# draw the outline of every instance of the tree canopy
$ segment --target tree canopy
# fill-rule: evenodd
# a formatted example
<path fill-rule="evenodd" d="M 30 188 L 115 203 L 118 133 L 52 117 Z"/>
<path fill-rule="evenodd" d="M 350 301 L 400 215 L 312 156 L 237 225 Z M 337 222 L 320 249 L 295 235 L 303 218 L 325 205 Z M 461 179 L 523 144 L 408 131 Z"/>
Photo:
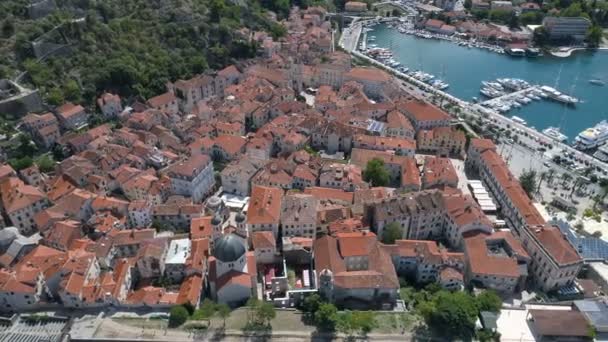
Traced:
<path fill-rule="evenodd" d="M 188 310 L 183 306 L 182 305 L 178 305 L 173 307 L 172 307 L 170 311 L 169 321 L 168 323 L 169 327 L 176 327 L 180 326 L 186 322 L 189 316 Z"/>
<path fill-rule="evenodd" d="M 258 47 L 245 36 L 239 35 L 239 29 L 246 27 L 252 30 L 263 30 L 277 37 L 286 33 L 285 29 L 266 14 L 268 9 L 276 11 L 280 19 L 289 14 L 290 0 L 254 0 L 242 2 L 223 0 L 202 0 L 180 1 L 166 3 L 155 1 L 129 0 L 115 0 L 93 1 L 69 0 L 57 1 L 58 9 L 49 16 L 31 21 L 23 9 L 28 5 L 21 0 L 4 0 L 0 6 L 0 35 L 14 43 L 11 49 L 0 49 L 0 68 L 5 74 L 15 75 L 21 70 L 27 70 L 32 86 L 39 87 L 44 98 L 51 104 L 56 105 L 68 101 L 92 103 L 96 95 L 102 91 L 113 91 L 124 97 L 137 96 L 147 98 L 164 92 L 166 82 L 182 78 L 188 78 L 209 68 L 220 69 L 235 59 L 254 56 Z M 71 47 L 70 53 L 59 56 L 51 56 L 39 64 L 30 43 L 44 35 L 48 42 L 63 43 L 67 40 Z"/>
<path fill-rule="evenodd" d="M 323 330 L 328 331 L 334 331 L 338 317 L 337 308 L 332 304 L 328 303 L 324 303 L 319 306 L 318 310 L 314 313 L 314 321 L 316 326 Z"/>
<path fill-rule="evenodd" d="M 529 197 L 532 197 L 532 195 L 537 188 L 537 174 L 535 170 L 529 169 L 531 170 L 526 170 L 520 175 L 519 180 L 523 189 L 527 193 Z"/>
<path fill-rule="evenodd" d="M 396 240 L 401 239 L 403 235 L 403 232 L 401 226 L 396 222 L 391 222 L 384 227 L 382 234 L 382 242 L 385 244 L 394 244 Z"/>
<path fill-rule="evenodd" d="M 374 158 L 367 163 L 366 168 L 363 173 L 363 177 L 365 181 L 370 182 L 374 186 L 384 186 L 389 185 L 390 179 L 388 171 L 385 167 L 384 161 L 380 159 Z"/>
<path fill-rule="evenodd" d="M 502 301 L 498 295 L 494 291 L 488 290 L 484 290 L 475 298 L 477 306 L 480 311 L 487 311 L 496 312 L 500 311 L 502 305 Z"/>

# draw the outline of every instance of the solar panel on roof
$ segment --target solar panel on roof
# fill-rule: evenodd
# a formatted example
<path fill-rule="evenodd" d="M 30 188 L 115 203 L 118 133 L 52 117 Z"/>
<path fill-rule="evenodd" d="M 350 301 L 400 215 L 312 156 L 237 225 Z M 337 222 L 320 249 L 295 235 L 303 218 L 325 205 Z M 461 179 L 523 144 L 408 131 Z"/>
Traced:
<path fill-rule="evenodd" d="M 608 260 L 608 242 L 598 238 L 592 237 L 579 237 L 576 235 L 568 222 L 561 220 L 554 220 L 549 223 L 556 225 L 577 250 L 580 255 L 585 259 L 597 260 L 600 259 Z"/>

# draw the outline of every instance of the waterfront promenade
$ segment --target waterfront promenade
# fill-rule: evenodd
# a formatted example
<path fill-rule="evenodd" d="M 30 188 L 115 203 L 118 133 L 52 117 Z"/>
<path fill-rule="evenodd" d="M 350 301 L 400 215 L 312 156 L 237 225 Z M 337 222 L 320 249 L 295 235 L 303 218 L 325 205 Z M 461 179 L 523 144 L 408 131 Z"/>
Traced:
<path fill-rule="evenodd" d="M 575 149 L 569 145 L 555 141 L 536 130 L 521 124 L 517 123 L 494 110 L 486 108 L 478 104 L 474 104 L 463 100 L 445 92 L 437 89 L 408 75 L 402 73 L 371 58 L 356 50 L 357 45 L 364 24 L 368 23 L 373 20 L 355 22 L 351 25 L 343 30 L 348 33 L 342 35 L 339 41 L 340 47 L 360 59 L 364 60 L 377 67 L 384 69 L 409 84 L 409 87 L 404 88 L 409 92 L 415 91 L 418 95 L 428 98 L 435 96 L 440 98 L 460 108 L 460 112 L 464 114 L 485 118 L 501 128 L 509 129 L 516 128 L 523 132 L 531 137 L 530 142 L 532 148 L 541 148 L 541 143 L 553 145 L 553 149 L 546 151 L 550 155 L 563 155 L 565 152 L 572 153 L 577 161 L 581 163 L 603 171 L 604 175 L 608 174 L 608 164 L 602 162 L 587 154 Z M 388 18 L 381 21 L 395 20 L 397 18 Z"/>

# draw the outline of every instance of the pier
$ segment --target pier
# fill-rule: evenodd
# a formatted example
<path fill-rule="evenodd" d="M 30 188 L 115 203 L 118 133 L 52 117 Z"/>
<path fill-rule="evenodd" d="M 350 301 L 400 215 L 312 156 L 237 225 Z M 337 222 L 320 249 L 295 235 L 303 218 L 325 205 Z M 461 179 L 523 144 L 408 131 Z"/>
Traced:
<path fill-rule="evenodd" d="M 538 86 L 531 86 L 526 88 L 510 93 L 479 103 L 484 106 L 490 106 L 498 102 L 507 101 L 513 101 L 516 99 L 526 95 L 532 91 L 540 89 Z"/>

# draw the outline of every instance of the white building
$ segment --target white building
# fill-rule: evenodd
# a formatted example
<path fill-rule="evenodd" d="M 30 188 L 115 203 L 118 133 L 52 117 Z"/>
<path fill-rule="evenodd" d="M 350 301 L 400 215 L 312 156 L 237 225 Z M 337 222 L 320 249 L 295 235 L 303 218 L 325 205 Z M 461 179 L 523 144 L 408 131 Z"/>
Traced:
<path fill-rule="evenodd" d="M 213 167 L 213 163 L 209 157 L 201 154 L 197 154 L 184 161 L 173 164 L 168 167 L 166 171 L 171 180 L 171 187 L 173 194 L 192 197 L 193 202 L 197 203 L 202 201 L 213 189 L 215 183 Z"/>
<path fill-rule="evenodd" d="M 169 245 L 169 247 L 166 252 L 165 262 L 165 275 L 174 283 L 178 283 L 182 281 L 185 276 L 186 266 L 186 261 L 189 257 L 191 252 L 191 240 L 187 238 L 185 239 L 172 240 Z"/>

